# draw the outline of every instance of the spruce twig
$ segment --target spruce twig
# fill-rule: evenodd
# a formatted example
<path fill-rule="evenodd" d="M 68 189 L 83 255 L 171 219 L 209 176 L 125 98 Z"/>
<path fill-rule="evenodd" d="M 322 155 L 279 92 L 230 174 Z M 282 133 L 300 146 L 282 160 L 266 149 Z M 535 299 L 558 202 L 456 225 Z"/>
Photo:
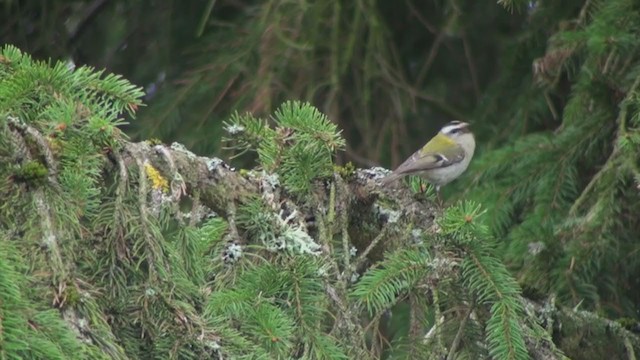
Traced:
<path fill-rule="evenodd" d="M 596 173 L 570 208 L 569 215 L 574 216 L 586 200 L 588 200 L 594 188 L 602 177 L 618 165 L 618 158 L 620 151 L 620 147 L 617 142 L 601 170 Z M 629 89 L 627 95 L 620 105 L 620 111 L 616 121 L 618 124 L 617 138 L 623 137 L 627 135 L 627 116 L 630 104 L 640 86 L 640 77 L 638 75 Z"/>

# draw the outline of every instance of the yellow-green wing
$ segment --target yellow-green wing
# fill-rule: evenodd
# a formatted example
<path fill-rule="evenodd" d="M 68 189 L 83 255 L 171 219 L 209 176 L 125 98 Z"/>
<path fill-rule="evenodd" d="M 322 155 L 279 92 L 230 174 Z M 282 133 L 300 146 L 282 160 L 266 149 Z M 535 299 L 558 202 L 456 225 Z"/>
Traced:
<path fill-rule="evenodd" d="M 437 168 L 443 168 L 459 162 L 463 160 L 465 156 L 464 150 L 458 145 L 448 139 L 442 140 L 435 136 L 430 142 L 421 149 L 417 151 L 396 169 L 392 172 L 397 175 L 404 174 L 409 174 Z M 439 146 L 442 151 L 433 151 L 435 142 L 439 141 L 452 142 L 445 145 L 447 146 Z"/>

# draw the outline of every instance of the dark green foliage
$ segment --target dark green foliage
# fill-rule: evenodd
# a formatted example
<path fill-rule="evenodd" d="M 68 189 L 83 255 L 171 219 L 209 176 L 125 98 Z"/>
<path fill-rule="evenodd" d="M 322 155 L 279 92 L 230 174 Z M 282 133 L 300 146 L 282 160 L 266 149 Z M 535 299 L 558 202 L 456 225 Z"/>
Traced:
<path fill-rule="evenodd" d="M 430 259 L 429 254 L 423 249 L 408 249 L 396 252 L 391 255 L 377 268 L 370 270 L 363 275 L 354 288 L 353 297 L 357 300 L 359 305 L 367 310 L 371 316 L 377 314 L 391 307 L 396 303 L 399 296 L 414 288 L 429 273 Z"/>
<path fill-rule="evenodd" d="M 490 357 L 497 359 L 529 359 L 524 339 L 526 333 L 519 287 L 496 255 L 495 244 L 483 222 L 482 213 L 478 204 L 467 202 L 449 208 L 440 220 L 441 236 L 431 239 L 432 250 L 426 251 L 424 245 L 398 251 L 390 255 L 376 267 L 366 272 L 355 286 L 352 295 L 359 305 L 375 318 L 392 309 L 398 302 L 414 298 L 412 311 L 424 314 L 420 315 L 412 313 L 413 318 L 432 319 L 418 326 L 434 330 L 438 335 L 419 340 L 409 338 L 407 343 L 401 338 L 396 339 L 398 343 L 389 354 L 390 358 L 403 354 L 420 354 L 427 358 L 435 358 L 450 351 L 459 355 L 470 354 L 475 358 L 483 356 L 483 350 L 473 346 L 474 342 L 485 337 Z M 424 296 L 419 289 L 434 281 L 438 282 L 431 305 L 415 300 Z M 454 309 L 463 309 L 466 314 L 461 317 L 453 316 L 449 318 L 439 315 L 443 310 Z M 490 314 L 485 323 L 468 319 L 472 313 L 481 313 L 487 309 Z M 461 251 L 459 265 L 454 258 L 444 259 L 444 255 Z M 464 345 L 454 344 L 457 334 L 464 334 Z M 478 331 L 483 326 L 485 331 Z"/>
<path fill-rule="evenodd" d="M 241 350 L 248 356 L 256 356 L 260 354 L 269 354 L 267 358 L 292 358 L 300 350 L 293 346 L 298 338 L 302 340 L 307 352 L 313 354 L 311 358 L 324 359 L 347 358 L 340 346 L 340 341 L 323 333 L 329 329 L 327 303 L 322 285 L 322 280 L 319 276 L 320 263 L 304 256 L 295 258 L 281 259 L 282 263 L 263 263 L 241 272 L 232 288 L 219 290 L 210 297 L 206 309 L 206 317 L 216 324 L 226 324 L 230 327 L 236 326 L 240 332 L 235 334 L 227 340 L 232 344 L 240 344 L 244 342 L 253 345 Z"/>
<path fill-rule="evenodd" d="M 520 292 L 519 287 L 496 254 L 495 242 L 491 237 L 487 227 L 478 221 L 481 214 L 479 205 L 471 203 L 466 203 L 461 206 L 449 209 L 444 221 L 441 223 L 444 233 L 454 235 L 454 241 L 462 243 L 467 253 L 461 265 L 463 280 L 478 304 L 489 305 L 491 315 L 486 324 L 486 336 L 489 347 L 489 352 L 492 357 L 500 359 L 528 359 L 524 341 L 524 332 L 521 324 L 523 316 L 523 311 L 519 296 Z"/>
<path fill-rule="evenodd" d="M 0 233 L 0 296 L 0 357 L 4 359 L 50 359 L 91 358 L 99 355 L 95 350 L 87 349 L 76 336 L 72 330 L 68 328 L 56 310 L 37 311 L 40 307 L 37 303 L 27 297 L 24 290 L 34 280 L 24 275 L 27 269 L 22 267 L 21 255 L 5 233 Z"/>
<path fill-rule="evenodd" d="M 563 304 L 602 309 L 612 316 L 637 314 L 640 294 L 636 285 L 640 264 L 632 254 L 637 251 L 638 223 L 635 219 L 640 198 L 638 191 L 640 147 L 637 119 L 639 107 L 637 101 L 640 67 L 636 38 L 640 35 L 638 5 L 632 1 L 595 1 L 539 2 L 531 13 L 531 27 L 527 32 L 529 37 L 513 44 L 503 80 L 487 96 L 488 101 L 477 110 L 478 130 L 485 131 L 489 120 L 496 124 L 492 139 L 499 147 L 485 152 L 472 164 L 473 186 L 464 194 L 487 205 L 492 234 L 505 240 L 499 243 L 510 268 L 515 271 L 525 291 L 532 294 L 557 294 Z M 533 75 L 524 79 L 518 90 L 507 92 L 507 82 L 518 79 L 519 67 L 532 65 Z M 549 27 L 534 27 L 553 20 L 561 22 L 548 40 Z M 534 38 L 540 50 L 537 54 L 530 51 Z M 497 132 L 509 128 L 509 132 Z"/>
<path fill-rule="evenodd" d="M 498 3 L 504 6 L 508 9 L 511 10 L 515 9 L 520 10 L 529 6 L 531 7 L 536 5 L 537 4 L 533 1 L 527 0 L 498 0 Z"/>

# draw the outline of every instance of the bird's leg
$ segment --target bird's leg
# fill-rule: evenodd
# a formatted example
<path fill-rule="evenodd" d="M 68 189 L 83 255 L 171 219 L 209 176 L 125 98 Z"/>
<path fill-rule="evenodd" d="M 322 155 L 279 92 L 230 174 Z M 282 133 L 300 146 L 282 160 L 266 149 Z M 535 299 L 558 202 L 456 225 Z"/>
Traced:
<path fill-rule="evenodd" d="M 437 202 L 439 207 L 442 208 L 444 204 L 444 202 L 441 196 L 440 191 L 440 187 L 439 185 L 435 185 L 436 196 Z"/>
<path fill-rule="evenodd" d="M 427 185 L 424 183 L 422 178 L 418 178 L 419 180 L 419 182 L 420 194 L 423 195 L 426 193 L 427 189 Z"/>

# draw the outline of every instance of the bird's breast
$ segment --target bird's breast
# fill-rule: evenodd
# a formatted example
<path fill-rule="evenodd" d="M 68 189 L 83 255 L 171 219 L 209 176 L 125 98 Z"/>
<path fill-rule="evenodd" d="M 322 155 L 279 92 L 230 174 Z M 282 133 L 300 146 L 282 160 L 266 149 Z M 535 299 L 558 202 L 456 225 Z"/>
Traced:
<path fill-rule="evenodd" d="M 461 175 L 467 168 L 470 162 L 471 157 L 466 157 L 461 161 L 446 167 L 434 169 L 420 174 L 424 178 L 431 183 L 438 186 L 442 186 L 447 184 L 455 179 Z"/>

